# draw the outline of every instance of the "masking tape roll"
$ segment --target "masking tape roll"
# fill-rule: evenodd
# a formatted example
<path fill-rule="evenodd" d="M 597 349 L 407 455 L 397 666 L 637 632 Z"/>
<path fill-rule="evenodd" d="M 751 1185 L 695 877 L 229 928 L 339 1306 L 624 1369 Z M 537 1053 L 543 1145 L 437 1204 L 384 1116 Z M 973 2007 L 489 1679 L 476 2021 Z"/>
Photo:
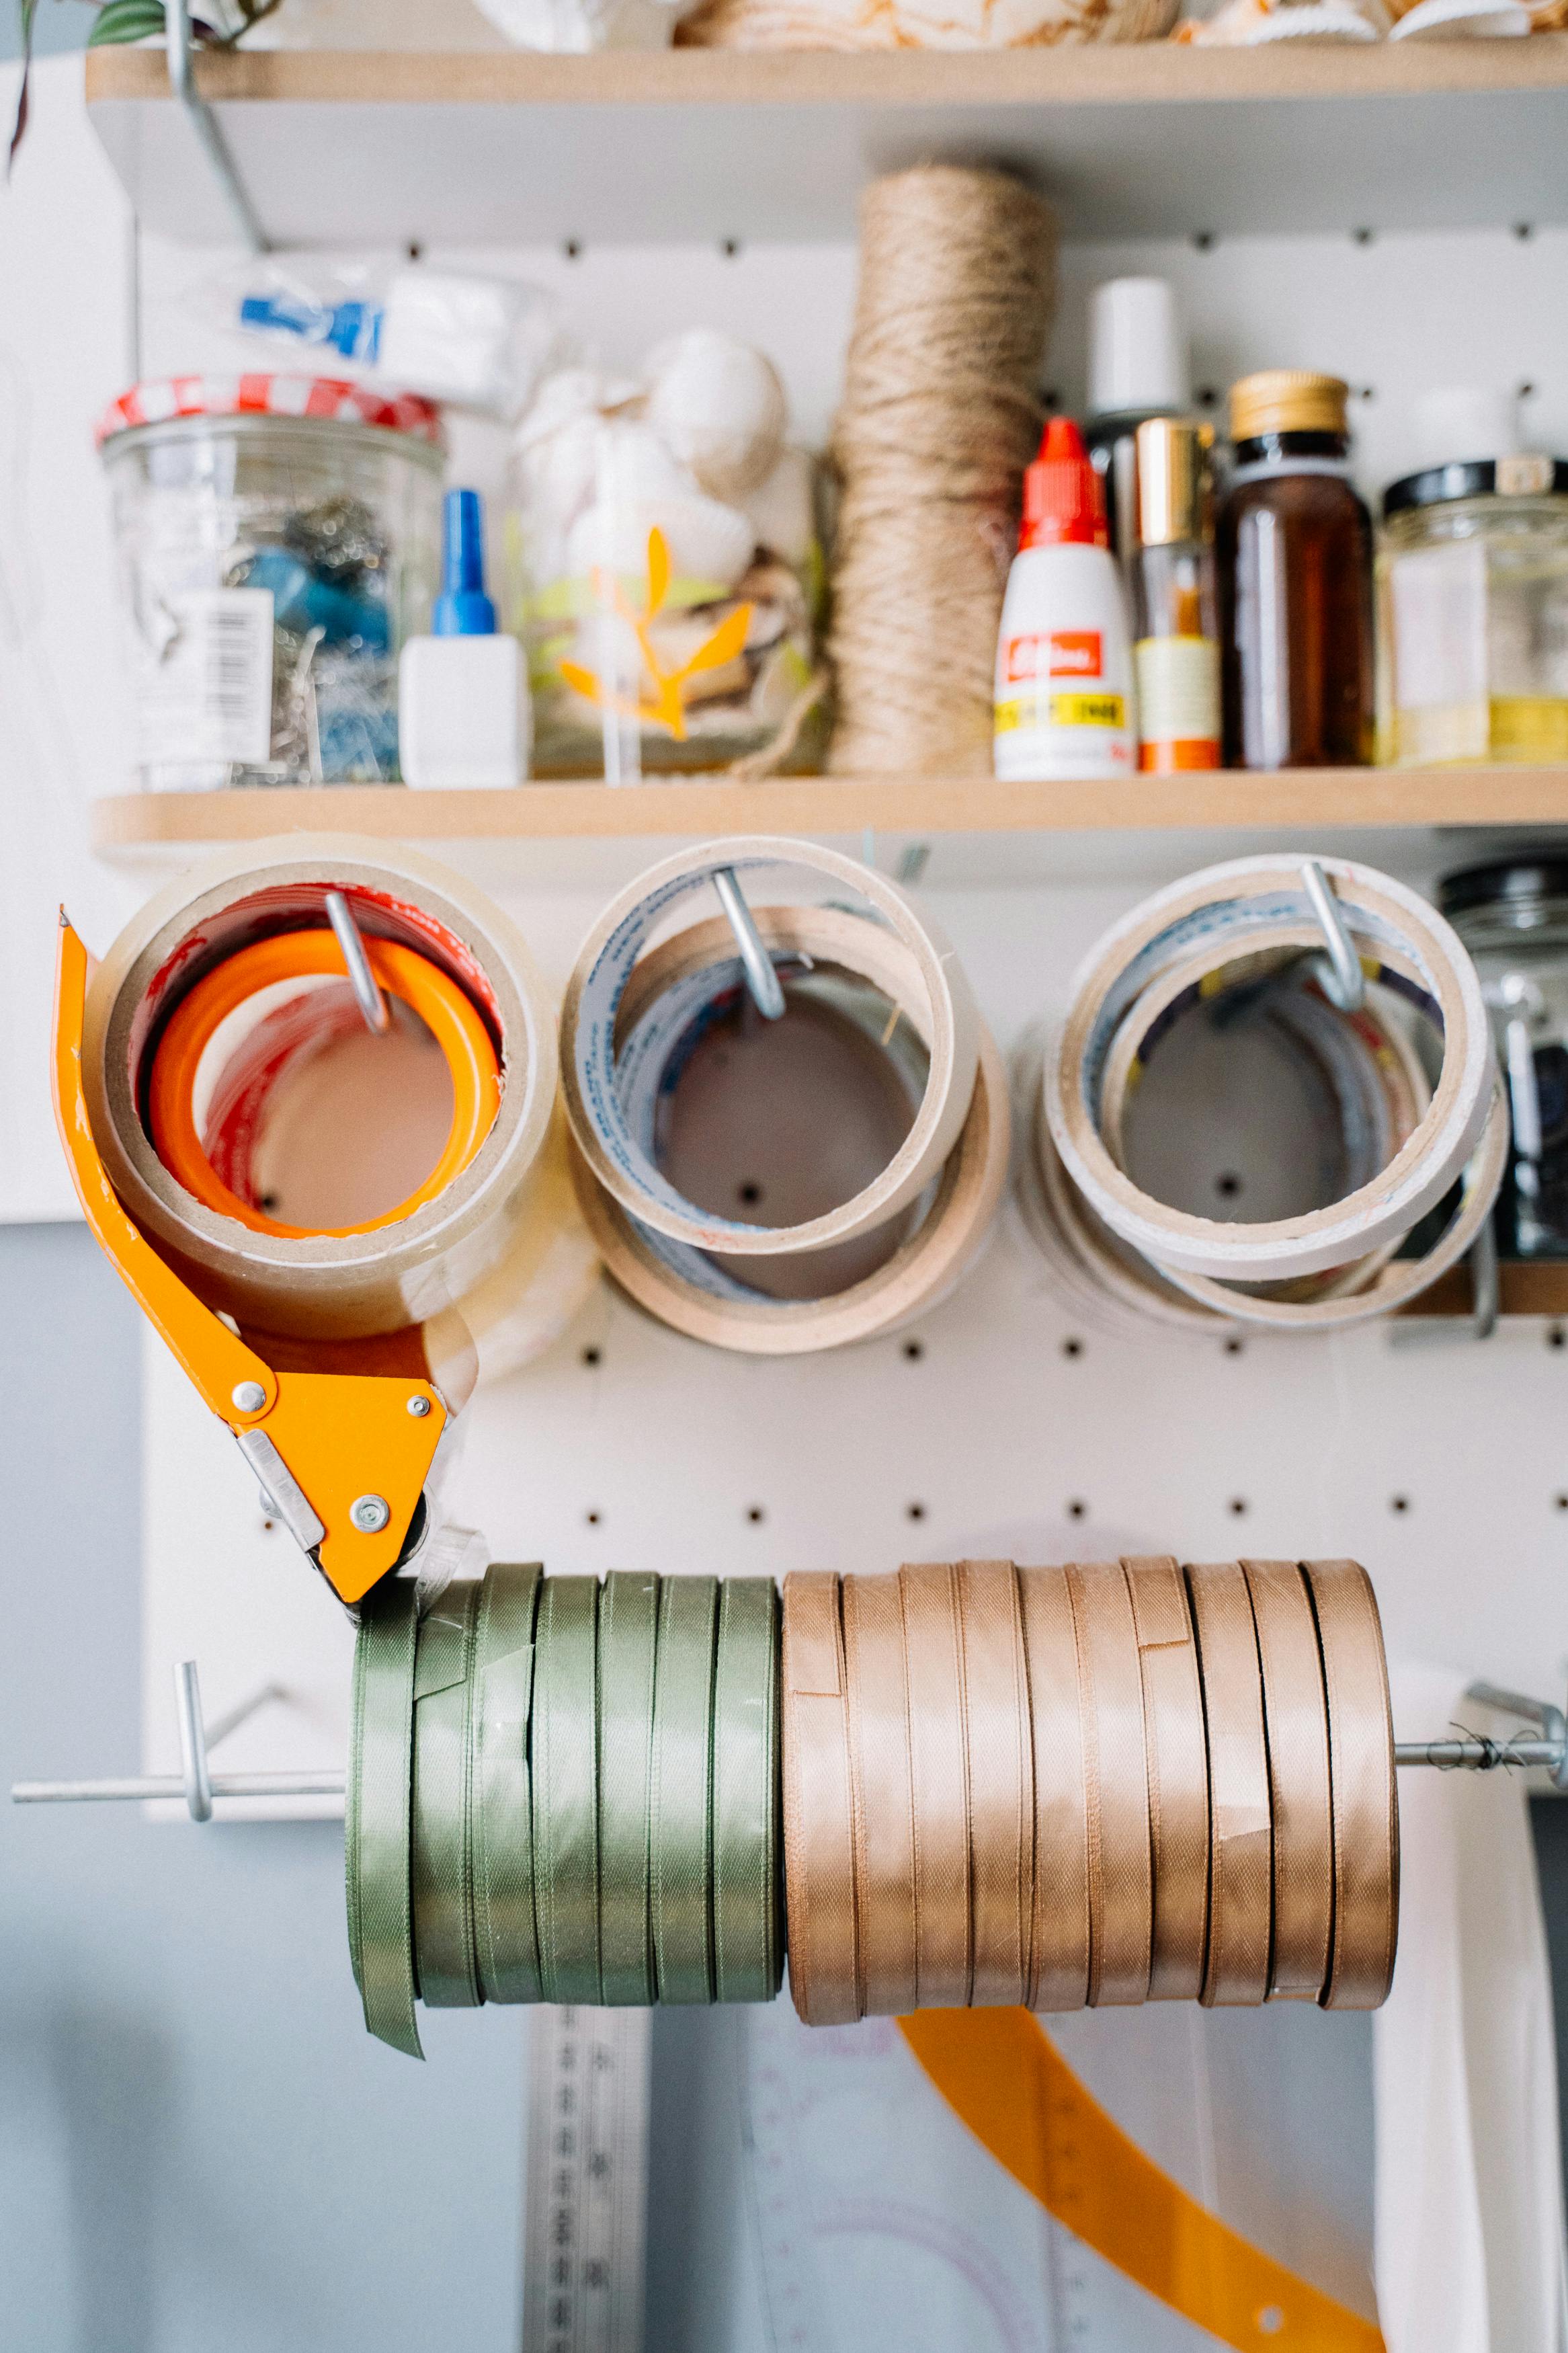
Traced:
<path fill-rule="evenodd" d="M 965 2006 L 972 2000 L 973 1972 L 969 1757 L 965 1708 L 963 1649 L 957 1576 L 952 1565 L 905 1565 L 898 1573 L 905 1630 L 916 1853 L 916 1971 L 920 2007 Z"/>
<path fill-rule="evenodd" d="M 1399 1892 L 1399 1826 L 1391 1707 L 1378 1609 L 1366 1571 L 1352 1560 L 1301 1563 L 1316 1616 L 1327 1703 L 1334 1841 L 1333 1933 L 1328 1981 L 1321 2000 L 1329 2009 L 1373 2009 L 1385 2000 L 1392 1981 L 1397 1938 Z"/>
<path fill-rule="evenodd" d="M 1035 1798 L 1034 1881 L 1027 2007 L 1047 2011 L 1077 2010 L 1088 2000 L 1090 1927 L 1088 1796 L 1081 1714 L 1082 1704 L 1071 1598 L 1064 1568 L 1035 1567 L 1017 1570 L 1027 1671 Z"/>
<path fill-rule="evenodd" d="M 851 1575 L 841 1581 L 847 1721 L 853 1783 L 857 1915 L 859 1923 L 859 2005 L 862 2014 L 892 2015 L 919 2007 L 916 1848 L 910 1706 L 901 1590 L 896 1577 Z"/>
<path fill-rule="evenodd" d="M 658 1615 L 649 1840 L 649 1882 L 652 1941 L 658 1997 L 661 2003 L 704 2004 L 713 2000 L 711 1941 L 712 1881 L 710 1809 L 714 1665 L 718 1609 L 718 1579 L 684 1574 L 663 1579 Z"/>
<path fill-rule="evenodd" d="M 473 1662 L 475 1736 L 473 1890 L 477 1968 L 480 1996 L 486 2002 L 533 2002 L 542 1999 L 534 1908 L 529 1754 L 534 1656 L 534 1624 L 542 1577 L 539 1565 L 491 1564 L 483 1579 Z"/>
<path fill-rule="evenodd" d="M 1089 1831 L 1090 1946 L 1089 1999 L 1092 2005 L 1137 2005 L 1147 2000 L 1150 1983 L 1153 1897 L 1142 1682 L 1138 1639 L 1126 1577 L 1119 1562 L 1068 1565 L 1077 1641 Z"/>
<path fill-rule="evenodd" d="M 1034 1777 L 1030 1716 L 1016 1571 L 1009 1561 L 964 1561 L 956 1565 L 963 1651 L 971 1845 L 972 2002 L 976 2005 L 1016 2006 L 1026 2000 L 1033 1905 Z"/>
<path fill-rule="evenodd" d="M 421 1999 L 426 2007 L 469 2008 L 479 2004 L 471 1871 L 470 1762 L 472 1742 L 473 1652 L 480 1587 L 470 1580 L 451 1584 L 431 1605 L 419 1625 L 415 1684 L 411 1872 L 416 1974 Z"/>
<path fill-rule="evenodd" d="M 976 1077 L 966 1120 L 920 1223 L 877 1271 L 843 1291 L 811 1299 L 776 1299 L 747 1287 L 699 1251 L 671 1243 L 639 1224 L 600 1186 L 580 1154 L 575 1156 L 579 1200 L 593 1240 L 617 1286 L 658 1321 L 693 1339 L 750 1355 L 789 1356 L 849 1345 L 897 1330 L 945 1297 L 971 1265 L 986 1240 L 1006 1181 L 1010 1143 L 1009 1113 L 1002 1062 L 988 1037 L 982 1032 Z"/>
<path fill-rule="evenodd" d="M 794 1572 L 784 1579 L 783 1600 L 783 1795 L 789 1978 L 792 1999 L 806 2024 L 850 2023 L 860 2014 L 852 1782 L 847 1720 L 839 1579 L 829 1572 Z"/>
<path fill-rule="evenodd" d="M 1326 1704 L 1317 1632 L 1310 1600 L 1300 1567 L 1294 1562 L 1245 1561 L 1240 1564 L 1249 1588 L 1261 1665 L 1272 1818 L 1273 1938 L 1269 1989 L 1270 1998 L 1320 2000 L 1328 1980 L 1333 1901 L 1333 1831 Z"/>
<path fill-rule="evenodd" d="M 1163 1025 L 1214 988 L 1217 974 L 1266 976 L 1289 958 L 1321 948 L 1321 936 L 1300 878 L 1301 862 L 1262 856 L 1215 868 L 1156 894 L 1110 932 L 1078 973 L 1069 1016 L 1047 1060 L 1042 1094 L 1052 1137 L 1068 1175 L 1098 1218 L 1173 1281 L 1190 1276 L 1233 1283 L 1272 1283 L 1355 1266 L 1394 1248 L 1457 1181 L 1494 1118 L 1496 1065 L 1475 967 L 1448 925 L 1411 890 L 1346 860 L 1321 860 L 1368 976 L 1427 1012 L 1443 1033 L 1443 1066 L 1429 1103 L 1384 1168 L 1331 1206 L 1249 1227 L 1170 1209 L 1140 1190 L 1120 1166 L 1115 1155 L 1126 1095 Z M 1249 1302 L 1233 1301 L 1232 1313 L 1248 1314 Z"/>
<path fill-rule="evenodd" d="M 1201 1999 L 1205 2006 L 1254 2006 L 1266 2000 L 1269 1984 L 1272 1904 L 1272 1820 L 1261 1668 L 1247 1582 L 1238 1564 L 1188 1566 L 1185 1574 L 1196 1634 L 1207 1730 L 1211 1808 L 1208 1954 Z"/>
<path fill-rule="evenodd" d="M 661 1580 L 656 1576 L 611 1571 L 604 1580 L 598 1627 L 599 1760 L 599 1928 L 602 1997 L 607 2005 L 647 2005 L 658 1998 L 650 1921 L 650 1876 L 658 1644 Z"/>
<path fill-rule="evenodd" d="M 1189 1603 L 1180 1567 L 1172 1556 L 1123 1560 L 1136 1630 L 1143 1693 L 1152 1881 L 1152 1930 L 1149 1993 L 1152 2000 L 1196 1999 L 1202 1990 L 1206 1956 L 1210 1831 L 1208 1761 L 1203 1700 Z"/>
<path fill-rule="evenodd" d="M 784 1938 L 778 1713 L 775 1702 L 779 1670 L 779 1600 L 772 1578 L 731 1577 L 721 1581 L 713 1697 L 712 1899 L 715 1999 L 721 2002 L 770 2001 L 777 1995 L 782 1978 Z"/>
<path fill-rule="evenodd" d="M 247 843 L 206 861 L 155 896 L 125 927 L 96 971 L 88 994 L 82 1076 L 96 1143 L 127 1211 L 205 1300 L 251 1329 L 311 1340 L 354 1338 L 431 1321 L 477 1293 L 486 1326 L 502 1320 L 494 1283 L 510 1254 L 523 1288 L 541 1262 L 538 1242 L 519 1252 L 521 1229 L 575 1223 L 557 1160 L 552 1172 L 547 1146 L 557 1087 L 556 1026 L 551 999 L 522 941 L 501 912 L 461 878 L 409 850 L 346 835 Z M 186 996 L 261 944 L 325 932 L 327 891 L 343 892 L 374 964 L 382 944 L 426 968 L 475 1015 L 500 1059 L 500 1099 L 479 1146 L 435 1198 L 368 1231 L 289 1233 L 264 1219 L 252 1228 L 195 1198 L 162 1163 L 144 1121 L 144 1103 L 160 1042 Z M 592 1260 L 579 1240 L 550 1274 L 555 1295 L 574 1308 L 584 1292 Z"/>
<path fill-rule="evenodd" d="M 598 1183 L 643 1227 L 695 1249 L 733 1256 L 788 1254 L 826 1248 L 873 1230 L 919 1198 L 952 1153 L 969 1110 L 979 1050 L 980 1023 L 970 991 L 952 950 L 898 888 L 868 866 L 809 842 L 744 835 L 676 853 L 647 871 L 613 902 L 588 935 L 567 987 L 562 1020 L 563 1095 L 578 1146 Z M 826 918 L 832 959 L 889 994 L 918 1031 L 931 1056 L 927 1087 L 908 1134 L 878 1177 L 837 1209 L 797 1224 L 774 1228 L 723 1218 L 684 1198 L 656 1166 L 647 1113 L 640 1121 L 628 1117 L 628 1100 L 656 1100 L 662 1074 L 708 1004 L 742 979 L 738 957 L 683 980 L 628 1038 L 619 1023 L 622 1001 L 639 955 L 669 913 L 727 871 L 742 877 L 784 865 L 825 878 L 837 900 L 848 892 L 868 911 L 805 906 L 754 909 L 759 930 L 772 949 L 815 955 Z"/>

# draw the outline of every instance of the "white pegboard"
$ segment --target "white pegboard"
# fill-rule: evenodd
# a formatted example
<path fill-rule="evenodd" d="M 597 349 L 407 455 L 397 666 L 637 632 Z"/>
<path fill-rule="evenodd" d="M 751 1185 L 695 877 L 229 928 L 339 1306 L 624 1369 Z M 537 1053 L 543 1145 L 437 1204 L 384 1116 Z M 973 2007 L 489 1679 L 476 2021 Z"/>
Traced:
<path fill-rule="evenodd" d="M 557 1573 L 618 1567 L 718 1574 L 893 1569 L 901 1560 L 1004 1556 L 1034 1562 L 1170 1549 L 1186 1558 L 1354 1556 L 1373 1572 L 1394 1654 L 1433 1659 L 1550 1696 L 1568 1669 L 1568 1354 L 1553 1326 L 1523 1320 L 1482 1345 L 1449 1335 L 1396 1345 L 1384 1326 L 1321 1337 L 1196 1338 L 1102 1329 L 1065 1299 L 1011 1210 L 963 1288 L 907 1333 L 824 1356 L 778 1363 L 738 1358 L 677 1338 L 604 1291 L 546 1360 L 479 1395 L 465 1415 L 466 1448 L 449 1508 L 485 1532 L 496 1557 L 540 1559 Z M 159 1348 L 150 1369 L 146 1518 L 148 1763 L 173 1770 L 172 1662 L 196 1654 L 214 1714 L 275 1676 L 299 1695 L 234 1736 L 234 1767 L 314 1765 L 341 1751 L 349 1645 L 332 1603 L 279 1530 L 268 1531 L 238 1457 Z M 1038 1016 L 1060 1010 L 1072 965 L 1099 933 L 1173 866 L 1167 849 L 1145 841 L 1146 873 L 1055 886 L 931 891 L 923 901 L 951 935 L 1004 1050 Z M 591 896 L 515 892 L 506 903 L 556 973 L 595 910 Z"/>

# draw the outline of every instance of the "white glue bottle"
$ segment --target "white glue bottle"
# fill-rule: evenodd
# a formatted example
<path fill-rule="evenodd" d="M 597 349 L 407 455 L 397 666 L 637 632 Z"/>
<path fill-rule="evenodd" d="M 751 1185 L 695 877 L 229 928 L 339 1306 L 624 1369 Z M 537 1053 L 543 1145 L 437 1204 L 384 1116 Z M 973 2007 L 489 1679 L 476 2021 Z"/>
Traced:
<path fill-rule="evenodd" d="M 1003 781 L 1042 781 L 1132 776 L 1138 764 L 1130 636 L 1121 567 L 1109 551 L 1102 486 L 1074 422 L 1056 417 L 1047 423 L 1039 456 L 1025 473 L 1023 530 L 1006 587 L 999 639 L 994 688 L 994 773 Z"/>
<path fill-rule="evenodd" d="M 528 776 L 531 730 L 528 684 L 521 644 L 514 636 L 497 632 L 495 608 L 485 589 L 480 501 L 477 491 L 459 488 L 447 493 L 444 514 L 444 581 L 433 610 L 433 635 L 408 639 L 402 649 L 399 677 L 399 749 L 403 779 L 408 786 L 439 789 L 513 786 Z"/>

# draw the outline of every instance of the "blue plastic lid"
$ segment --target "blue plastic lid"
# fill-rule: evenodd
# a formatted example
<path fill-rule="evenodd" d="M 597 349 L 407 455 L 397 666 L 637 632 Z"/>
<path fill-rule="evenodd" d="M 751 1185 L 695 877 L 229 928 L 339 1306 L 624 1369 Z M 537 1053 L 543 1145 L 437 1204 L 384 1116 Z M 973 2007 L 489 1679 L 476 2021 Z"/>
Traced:
<path fill-rule="evenodd" d="M 435 604 L 431 628 L 434 635 L 488 635 L 496 633 L 496 609 L 485 590 L 481 507 L 479 492 L 470 489 L 453 489 L 447 493 L 444 505 L 444 556 L 442 590 Z"/>

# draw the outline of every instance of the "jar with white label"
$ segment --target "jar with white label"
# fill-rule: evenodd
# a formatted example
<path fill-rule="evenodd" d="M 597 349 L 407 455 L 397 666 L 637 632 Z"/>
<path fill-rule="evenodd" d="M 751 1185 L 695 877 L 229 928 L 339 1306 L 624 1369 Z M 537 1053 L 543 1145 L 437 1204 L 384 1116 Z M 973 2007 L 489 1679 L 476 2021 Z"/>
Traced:
<path fill-rule="evenodd" d="M 1535 454 L 1436 467 L 1392 484 L 1385 495 L 1378 571 L 1379 637 L 1378 756 L 1387 765 L 1554 764 L 1568 760 L 1568 462 Z"/>
<path fill-rule="evenodd" d="M 112 405 L 98 429 L 110 491 L 124 608 L 138 783 L 149 790 L 397 782 L 397 659 L 404 638 L 426 633 L 438 580 L 443 461 L 437 410 L 426 400 L 321 378 L 252 375 L 138 385 Z"/>

